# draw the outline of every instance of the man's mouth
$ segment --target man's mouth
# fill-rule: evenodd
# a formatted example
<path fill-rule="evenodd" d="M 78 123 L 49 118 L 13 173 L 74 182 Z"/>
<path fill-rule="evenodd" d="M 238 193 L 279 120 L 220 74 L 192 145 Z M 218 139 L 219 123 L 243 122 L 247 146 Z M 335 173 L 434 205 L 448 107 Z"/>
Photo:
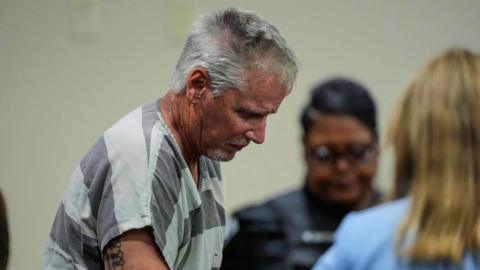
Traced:
<path fill-rule="evenodd" d="M 241 150 L 248 145 L 250 141 L 248 139 L 241 137 L 239 138 L 235 138 L 230 140 L 226 142 L 226 146 L 227 145 L 231 148 L 232 148 L 237 152 Z"/>
<path fill-rule="evenodd" d="M 243 149 L 244 147 L 248 145 L 248 143 L 246 144 L 236 144 L 228 143 L 226 144 L 235 149 L 235 151 L 239 151 Z"/>

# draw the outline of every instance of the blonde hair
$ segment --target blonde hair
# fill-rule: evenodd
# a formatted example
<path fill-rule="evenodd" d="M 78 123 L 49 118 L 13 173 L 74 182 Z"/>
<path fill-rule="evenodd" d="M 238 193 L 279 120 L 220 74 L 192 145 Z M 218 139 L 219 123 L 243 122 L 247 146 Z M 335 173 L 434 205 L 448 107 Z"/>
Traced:
<path fill-rule="evenodd" d="M 393 146 L 395 158 L 395 180 L 394 197 L 398 198 L 408 194 L 411 198 L 410 209 L 398 232 L 397 246 L 401 256 L 406 256 L 415 260 L 449 260 L 457 262 L 462 259 L 466 251 L 480 251 L 480 107 L 480 56 L 463 49 L 451 49 L 435 58 L 424 68 L 419 71 L 407 89 L 395 114 L 388 133 L 388 143 Z"/>

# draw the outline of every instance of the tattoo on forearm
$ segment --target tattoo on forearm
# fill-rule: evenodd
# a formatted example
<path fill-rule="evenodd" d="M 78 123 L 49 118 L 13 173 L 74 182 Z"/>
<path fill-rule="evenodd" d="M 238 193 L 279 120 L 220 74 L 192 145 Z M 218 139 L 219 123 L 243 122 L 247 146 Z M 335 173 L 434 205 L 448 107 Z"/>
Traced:
<path fill-rule="evenodd" d="M 121 244 L 119 240 L 117 239 L 113 239 L 109 244 L 106 249 L 104 253 L 104 261 L 105 269 L 112 270 L 119 270 L 124 269 L 125 262 L 124 257 L 124 255 L 121 249 Z"/>

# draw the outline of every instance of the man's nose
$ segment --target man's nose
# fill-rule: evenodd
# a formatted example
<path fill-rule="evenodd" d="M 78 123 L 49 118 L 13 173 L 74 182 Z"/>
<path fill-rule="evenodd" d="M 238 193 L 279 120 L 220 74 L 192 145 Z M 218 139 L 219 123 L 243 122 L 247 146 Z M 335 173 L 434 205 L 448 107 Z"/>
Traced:
<path fill-rule="evenodd" d="M 266 119 L 265 117 L 261 122 L 255 124 L 252 128 L 247 131 L 245 136 L 250 140 L 257 144 L 261 144 L 263 143 L 265 139 Z"/>

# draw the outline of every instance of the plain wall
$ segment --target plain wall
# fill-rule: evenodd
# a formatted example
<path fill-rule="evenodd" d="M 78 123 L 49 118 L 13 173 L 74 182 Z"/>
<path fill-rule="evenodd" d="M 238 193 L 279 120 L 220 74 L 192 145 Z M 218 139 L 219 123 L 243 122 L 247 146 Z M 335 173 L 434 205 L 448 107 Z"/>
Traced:
<path fill-rule="evenodd" d="M 236 159 L 223 165 L 225 201 L 227 212 L 245 204 L 260 201 L 277 192 L 302 184 L 304 172 L 298 120 L 300 109 L 308 98 L 310 88 L 326 77 L 342 75 L 354 78 L 369 87 L 378 104 L 380 128 L 384 130 L 393 107 L 415 70 L 440 51 L 451 46 L 461 46 L 480 51 L 480 1 L 301 1 L 255 0 L 238 2 L 213 0 L 204 1 L 56 0 L 0 0 L 0 187 L 4 192 L 8 206 L 12 241 L 11 246 L 10 269 L 38 269 L 41 265 L 41 255 L 57 208 L 74 167 L 101 133 L 121 117 L 144 102 L 161 96 L 165 91 L 185 37 L 196 15 L 218 8 L 232 6 L 254 10 L 276 24 L 297 54 L 302 64 L 294 90 L 281 106 L 280 111 L 269 119 L 266 142 L 261 146 L 252 145 L 237 155 Z M 390 169 L 388 161 L 382 160 L 377 185 L 388 190 Z"/>

